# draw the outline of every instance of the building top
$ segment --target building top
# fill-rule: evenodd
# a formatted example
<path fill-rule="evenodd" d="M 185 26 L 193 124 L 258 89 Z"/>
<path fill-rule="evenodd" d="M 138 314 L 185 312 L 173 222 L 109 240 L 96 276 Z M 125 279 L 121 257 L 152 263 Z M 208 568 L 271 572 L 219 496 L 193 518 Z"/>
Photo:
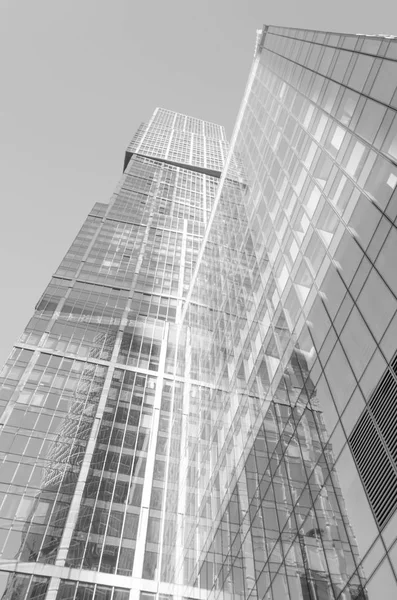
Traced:
<path fill-rule="evenodd" d="M 192 133 L 198 135 L 202 135 L 207 138 L 211 138 L 226 141 L 226 135 L 224 127 L 215 123 L 207 121 L 163 108 L 157 107 L 154 112 L 151 122 L 152 125 L 167 127 L 188 133 Z"/>
<path fill-rule="evenodd" d="M 200 171 L 215 176 L 220 176 L 225 163 L 228 150 L 228 145 L 224 127 L 213 123 L 162 108 L 156 108 L 149 122 L 141 125 L 127 149 L 124 170 L 133 154 L 144 156 Z"/>

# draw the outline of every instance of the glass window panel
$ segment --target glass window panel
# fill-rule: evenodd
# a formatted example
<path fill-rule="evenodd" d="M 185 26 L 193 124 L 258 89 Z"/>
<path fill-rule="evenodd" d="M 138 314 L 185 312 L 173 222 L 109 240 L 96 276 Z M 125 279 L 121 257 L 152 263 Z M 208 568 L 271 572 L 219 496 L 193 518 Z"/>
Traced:
<path fill-rule="evenodd" d="M 7 452 L 11 447 L 13 443 L 14 439 L 14 434 L 5 432 L 0 433 L 0 451 L 3 452 Z"/>
<path fill-rule="evenodd" d="M 33 576 L 32 580 L 28 595 L 26 600 L 44 600 L 46 595 L 49 580 L 46 578 Z"/>
<path fill-rule="evenodd" d="M 7 519 L 13 518 L 15 514 L 20 501 L 20 496 L 13 494 L 7 494 L 4 501 L 1 509 L 0 516 Z"/>
<path fill-rule="evenodd" d="M 26 497 L 27 496 L 23 497 L 20 503 L 17 511 L 15 515 L 16 520 L 17 519 L 26 520 L 32 512 L 32 509 L 35 503 L 35 499 L 34 498 Z"/>
<path fill-rule="evenodd" d="M 372 355 L 376 346 L 375 342 L 365 322 L 356 308 L 352 309 L 345 326 L 340 336 L 340 340 L 347 355 L 357 378 L 360 378 Z"/>
<path fill-rule="evenodd" d="M 147 542 L 158 543 L 160 535 L 160 519 L 156 517 L 149 517 L 148 523 L 147 538 Z"/>
<path fill-rule="evenodd" d="M 308 128 L 311 121 L 313 115 L 315 111 L 315 108 L 313 104 L 309 104 L 306 110 L 306 113 L 304 114 L 302 123 L 304 128 Z"/>
<path fill-rule="evenodd" d="M 349 285 L 351 282 L 363 257 L 363 253 L 349 231 L 345 231 L 341 241 L 335 254 L 335 260 L 339 263 L 340 267 L 339 271 L 346 285 Z"/>
<path fill-rule="evenodd" d="M 340 89 L 340 86 L 334 82 L 330 81 L 325 91 L 323 100 L 322 105 L 324 110 L 331 113 L 333 107 L 338 93 Z"/>
<path fill-rule="evenodd" d="M 295 325 L 295 321 L 300 310 L 300 304 L 296 293 L 292 287 L 289 293 L 285 304 L 285 308 L 289 319 L 290 320 L 289 325 L 293 329 Z"/>
<path fill-rule="evenodd" d="M 305 252 L 305 257 L 313 276 L 315 278 L 321 265 L 326 252 L 324 246 L 317 235 L 314 232 L 311 237 L 308 245 Z"/>
<path fill-rule="evenodd" d="M 311 325 L 311 335 L 313 339 L 315 345 L 318 350 L 320 349 L 325 339 L 331 325 L 329 318 L 321 299 L 318 295 L 315 300 L 312 308 L 308 316 L 308 320 Z"/>
<path fill-rule="evenodd" d="M 321 59 L 319 67 L 319 71 L 325 75 L 327 74 L 328 70 L 333 58 L 335 51 L 333 48 L 326 47 L 323 55 Z"/>
<path fill-rule="evenodd" d="M 312 163 L 315 155 L 318 148 L 317 144 L 315 142 L 308 140 L 307 143 L 305 150 L 302 157 L 303 164 L 305 165 L 307 169 L 310 169 Z"/>
<path fill-rule="evenodd" d="M 390 103 L 397 85 L 397 62 L 387 60 L 383 60 L 370 93 L 373 97 L 385 103 Z"/>
<path fill-rule="evenodd" d="M 387 558 L 386 557 L 366 586 L 370 596 L 381 598 L 391 598 L 395 597 L 397 583 Z"/>
<path fill-rule="evenodd" d="M 366 102 L 356 127 L 356 133 L 372 144 L 384 117 L 387 108 L 372 100 L 368 99 Z"/>
<path fill-rule="evenodd" d="M 336 212 L 330 207 L 328 203 L 325 203 L 323 208 L 318 218 L 317 223 L 317 229 L 321 237 L 326 245 L 328 246 L 332 240 L 333 235 L 339 222 L 339 218 Z"/>
<path fill-rule="evenodd" d="M 336 410 L 334 401 L 328 385 L 324 375 L 322 375 L 319 380 L 316 386 L 315 398 L 318 402 L 322 412 L 325 423 L 327 427 L 327 433 L 332 432 L 339 418 L 339 416 Z"/>
<path fill-rule="evenodd" d="M 130 595 L 129 590 L 125 590 L 121 588 L 115 588 L 114 591 L 113 595 L 112 600 L 129 600 Z"/>
<path fill-rule="evenodd" d="M 340 149 L 346 133 L 345 129 L 335 124 L 331 128 L 326 140 L 325 145 L 326 149 L 331 153 L 335 159 Z"/>
<path fill-rule="evenodd" d="M 325 79 L 325 78 L 320 75 L 316 75 L 313 82 L 312 88 L 310 94 L 311 99 L 316 103 L 320 95 L 321 90 L 322 90 Z"/>
<path fill-rule="evenodd" d="M 395 296 L 397 296 L 397 278 L 396 259 L 397 237 L 397 232 L 393 227 L 389 233 L 384 245 L 376 261 L 375 265 L 392 290 Z"/>
<path fill-rule="evenodd" d="M 317 162 L 313 175 L 319 185 L 323 188 L 325 185 L 333 164 L 331 158 L 323 152 L 320 156 L 319 160 Z"/>
<path fill-rule="evenodd" d="M 373 54 L 376 55 L 381 45 L 381 41 L 377 39 L 374 39 L 368 38 L 366 39 L 365 39 L 361 49 L 361 51 L 369 54 Z"/>
<path fill-rule="evenodd" d="M 323 114 L 321 114 L 318 120 L 316 128 L 313 135 L 315 139 L 319 142 L 320 142 L 326 127 L 329 119 L 330 118 Z"/>
<path fill-rule="evenodd" d="M 122 547 L 120 550 L 120 554 L 119 559 L 117 573 L 121 575 L 131 575 L 133 566 L 134 556 L 135 551 L 133 549 L 127 548 Z"/>
<path fill-rule="evenodd" d="M 17 558 L 19 556 L 22 545 L 22 542 L 26 534 L 16 531 L 10 531 L 4 548 L 2 558 L 11 559 Z"/>
<path fill-rule="evenodd" d="M 397 184 L 397 167 L 392 164 L 384 158 L 379 156 L 376 161 L 372 170 L 365 184 L 364 189 L 379 206 L 383 209 L 385 208 Z"/>
<path fill-rule="evenodd" d="M 308 229 L 310 222 L 306 214 L 300 209 L 295 219 L 295 222 L 293 226 L 294 231 L 295 231 L 299 241 L 302 242 L 303 239 Z"/>
<path fill-rule="evenodd" d="M 312 217 L 317 207 L 321 197 L 321 192 L 319 188 L 315 184 L 311 184 L 305 196 L 303 203 L 309 216 Z"/>
<path fill-rule="evenodd" d="M 144 562 L 142 576 L 144 578 L 153 580 L 155 579 L 157 568 L 158 554 L 154 552 L 150 551 L 146 551 L 144 557 Z"/>
<path fill-rule="evenodd" d="M 1 597 L 8 600 L 8 598 L 11 600 L 25 599 L 31 577 L 32 576 L 15 573 L 10 573 L 1 573 L 0 578 L 0 592 L 2 595 Z M 4 596 L 2 592 L 6 592 Z"/>
<path fill-rule="evenodd" d="M 372 203 L 368 200 L 364 194 L 361 194 L 359 199 L 349 221 L 349 225 L 353 230 L 361 246 L 365 249 L 368 245 L 376 229 L 380 219 L 381 214 Z"/>
<path fill-rule="evenodd" d="M 298 256 L 299 248 L 293 236 L 291 235 L 288 241 L 286 247 L 286 251 L 287 249 L 293 264 Z"/>
<path fill-rule="evenodd" d="M 351 58 L 353 54 L 351 52 L 340 50 L 337 56 L 335 66 L 332 74 L 332 78 L 340 82 L 342 82 L 344 78 L 347 68 L 350 62 Z"/>
<path fill-rule="evenodd" d="M 392 564 L 396 572 L 397 572 L 397 544 L 396 542 L 390 551 L 389 549 L 389 557 Z"/>
<path fill-rule="evenodd" d="M 397 59 L 397 45 L 394 39 L 392 39 L 389 44 L 386 54 L 386 56 L 390 58 Z"/>
<path fill-rule="evenodd" d="M 364 316 L 366 317 L 372 331 L 378 340 L 382 337 L 388 324 L 397 308 L 397 301 L 383 281 L 379 276 L 375 269 L 372 270 L 363 288 L 358 300 L 358 305 Z"/>
<path fill-rule="evenodd" d="M 280 289 L 280 293 L 283 291 L 288 280 L 288 270 L 286 266 L 281 263 L 278 269 L 276 276 L 278 284 Z"/>
<path fill-rule="evenodd" d="M 360 96 L 355 92 L 347 88 L 343 95 L 336 114 L 336 118 L 340 120 L 342 124 L 347 126 L 349 125 L 358 102 Z"/>
<path fill-rule="evenodd" d="M 353 179 L 358 177 L 365 160 L 368 150 L 365 145 L 360 142 L 353 139 L 350 144 L 348 149 L 345 155 L 342 163 L 347 172 Z"/>
<path fill-rule="evenodd" d="M 395 159 L 397 159 L 397 116 L 395 116 L 390 128 L 383 145 L 382 150 L 390 156 Z"/>
<path fill-rule="evenodd" d="M 374 58 L 364 55 L 359 54 L 358 57 L 349 80 L 348 86 L 361 92 L 363 88 L 368 76 L 372 66 L 374 62 Z"/>
<path fill-rule="evenodd" d="M 113 589 L 107 586 L 98 585 L 96 586 L 95 595 L 95 600 L 111 600 L 112 590 Z"/>
<path fill-rule="evenodd" d="M 325 368 L 326 376 L 336 404 L 340 412 L 344 410 L 349 399 L 356 385 L 356 381 L 354 377 L 350 366 L 339 342 L 338 341 Z"/>
<path fill-rule="evenodd" d="M 335 268 L 331 267 L 328 271 L 321 288 L 327 309 L 332 318 L 334 318 L 346 293 L 346 288 L 343 283 L 341 278 Z"/>

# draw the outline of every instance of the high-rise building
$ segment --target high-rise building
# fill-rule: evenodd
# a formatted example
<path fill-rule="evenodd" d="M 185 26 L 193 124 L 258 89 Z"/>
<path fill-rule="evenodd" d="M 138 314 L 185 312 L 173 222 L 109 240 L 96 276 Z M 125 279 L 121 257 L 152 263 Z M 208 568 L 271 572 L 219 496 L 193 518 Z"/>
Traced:
<path fill-rule="evenodd" d="M 397 40 L 386 36 L 345 35 L 265 26 L 257 37 L 255 56 L 229 149 L 221 126 L 158 108 L 149 123 L 141 126 L 128 148 L 121 182 L 109 204 L 96 204 L 37 305 L 35 313 L 1 373 L 0 488 L 0 591 L 4 599 L 170 600 L 174 597 L 202 600 L 359 600 L 397 597 L 397 281 L 395 261 L 397 254 Z"/>
<path fill-rule="evenodd" d="M 4 598 L 37 598 L 48 586 L 47 598 L 90 597 L 123 600 L 129 597 L 130 589 L 168 594 L 175 575 L 180 446 L 185 370 L 175 362 L 177 326 L 213 202 L 227 150 L 224 129 L 218 125 L 157 108 L 149 124 L 142 126 L 127 152 L 123 177 L 109 205 L 96 203 L 38 303 L 34 315 L 14 349 L 2 373 L 1 485 L 0 540 L 1 547 L 0 582 L 6 589 Z"/>

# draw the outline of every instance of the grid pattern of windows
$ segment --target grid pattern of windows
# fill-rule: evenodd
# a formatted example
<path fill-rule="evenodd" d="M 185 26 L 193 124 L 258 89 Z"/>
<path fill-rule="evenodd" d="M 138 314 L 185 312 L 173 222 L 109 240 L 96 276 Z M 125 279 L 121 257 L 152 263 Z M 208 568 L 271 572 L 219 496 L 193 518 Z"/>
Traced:
<path fill-rule="evenodd" d="M 79 583 L 67 580 L 61 580 L 56 600 L 129 600 L 129 590 L 121 588 L 113 588 L 109 586 L 91 584 L 87 583 Z"/>
<path fill-rule="evenodd" d="M 21 598 L 28 600 L 45 600 L 49 582 L 49 578 L 15 573 L 10 573 L 6 571 L 2 571 L 0 574 L 0 593 L 5 600 L 17 600 Z"/>
<path fill-rule="evenodd" d="M 129 372 L 116 369 L 114 373 L 108 395 L 79 511 L 68 554 L 67 562 L 68 566 L 124 575 L 131 575 L 132 571 L 145 472 L 149 439 L 153 412 L 153 402 L 155 390 L 155 379 Z"/>
<path fill-rule="evenodd" d="M 1 520 L 0 551 L 3 559 L 15 559 L 53 563 L 56 556 L 69 508 L 76 486 L 106 374 L 106 368 L 91 364 L 42 353 L 35 357 L 34 352 L 15 349 L 2 372 L 3 390 L 17 377 L 20 383 L 14 392 L 2 418 L 3 426 L 0 435 L 1 462 L 0 466 L 1 490 L 0 516 Z"/>
<path fill-rule="evenodd" d="M 242 599 L 249 596 L 255 581 L 258 593 L 266 596 L 271 589 L 274 596 L 298 598 L 309 594 L 309 589 L 315 589 L 318 596 L 328 598 L 332 588 L 336 596 L 345 588 L 341 574 L 346 566 L 354 570 L 356 547 L 348 545 L 349 529 L 344 520 L 340 505 L 341 491 L 326 462 L 319 442 L 324 426 L 320 415 L 307 406 L 303 412 L 293 411 L 285 405 L 276 404 L 268 412 L 225 510 L 199 574 L 201 587 L 211 587 L 214 580 L 233 589 Z M 355 576 L 344 591 L 353 597 L 363 591 L 362 581 Z M 346 544 L 335 546 L 334 539 L 344 539 Z M 242 562 L 248 549 L 251 563 Z M 329 581 L 325 575 L 331 563 L 332 567 Z M 299 448 L 312 450 L 301 455 Z M 318 505 L 315 511 L 310 507 Z"/>
<path fill-rule="evenodd" d="M 347 440 L 366 405 L 373 407 L 388 436 L 384 415 L 390 411 L 386 395 L 372 394 L 395 352 L 397 298 L 392 253 L 397 248 L 397 173 L 393 158 L 396 86 L 395 39 L 335 35 L 268 27 L 263 31 L 235 147 L 243 162 L 249 187 L 225 181 L 194 282 L 185 316 L 191 338 L 180 345 L 180 355 L 186 355 L 192 378 L 212 384 L 210 390 L 202 386 L 189 398 L 188 459 L 183 473 L 186 519 L 185 560 L 180 563 L 187 586 L 199 586 L 218 598 L 226 590 L 243 599 L 254 593 L 267 598 L 366 598 L 366 581 L 380 581 L 376 567 L 387 554 L 379 572 L 390 573 L 390 590 L 397 590 L 395 556 L 385 549 L 396 541 L 392 487 L 373 513 L 365 495 L 366 477 L 387 477 L 388 470 L 373 471 L 362 437 L 354 441 L 358 471 Z M 377 423 L 372 429 L 371 447 L 382 443 Z M 257 443 L 262 450 L 257 459 L 252 454 Z M 374 494 L 379 500 L 380 486 L 373 486 Z M 377 517 L 385 525 L 381 533 L 377 526 Z"/>
<path fill-rule="evenodd" d="M 148 126 L 142 124 L 131 145 L 153 142 L 153 160 L 127 151 L 124 175 L 109 204 L 96 203 L 36 307 L 35 313 L 1 373 L 0 390 L 0 549 L 1 567 L 11 560 L 18 572 L 13 576 L 19 599 L 44 597 L 49 582 L 49 597 L 63 599 L 98 598 L 118 600 L 129 597 L 130 580 L 142 581 L 142 590 L 158 586 L 164 600 L 176 576 L 177 553 L 181 554 L 177 532 L 181 513 L 179 489 L 184 382 L 187 375 L 184 363 L 176 364 L 177 344 L 181 334 L 176 324 L 193 275 L 201 242 L 214 202 L 219 178 L 225 147 L 223 128 L 174 113 L 158 111 Z M 44 588 L 31 585 L 42 581 L 27 574 L 33 562 L 41 563 L 41 573 L 49 576 Z M 186 163 L 186 168 L 163 161 L 165 149 L 180 153 L 173 162 Z M 207 160 L 217 169 L 196 170 L 193 164 Z M 163 125 L 171 118 L 173 125 L 168 131 Z"/>

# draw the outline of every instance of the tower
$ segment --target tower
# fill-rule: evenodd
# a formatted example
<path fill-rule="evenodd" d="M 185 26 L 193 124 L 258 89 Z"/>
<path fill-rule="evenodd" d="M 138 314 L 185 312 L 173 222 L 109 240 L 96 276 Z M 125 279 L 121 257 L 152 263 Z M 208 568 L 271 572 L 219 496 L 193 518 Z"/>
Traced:
<path fill-rule="evenodd" d="M 149 123 L 143 124 L 126 152 L 124 174 L 110 203 L 96 203 L 37 305 L 35 313 L 13 351 L 2 373 L 2 426 L 0 437 L 2 453 L 1 572 L 9 597 L 36 598 L 36 586 L 50 598 L 82 597 L 129 598 L 131 588 L 137 598 L 141 591 L 168 594 L 175 578 L 176 540 L 182 407 L 186 372 L 175 363 L 178 318 L 181 313 L 227 151 L 225 132 L 220 126 L 163 109 L 156 109 Z"/>

